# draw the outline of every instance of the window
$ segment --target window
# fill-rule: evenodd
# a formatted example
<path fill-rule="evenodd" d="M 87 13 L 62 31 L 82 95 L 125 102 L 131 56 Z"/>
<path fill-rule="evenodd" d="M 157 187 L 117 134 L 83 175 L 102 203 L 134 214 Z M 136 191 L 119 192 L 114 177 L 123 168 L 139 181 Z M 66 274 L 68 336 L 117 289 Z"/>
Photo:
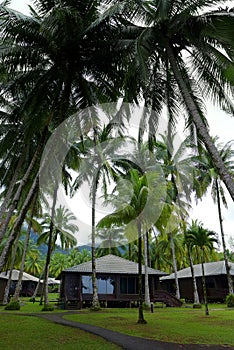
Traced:
<path fill-rule="evenodd" d="M 120 293 L 123 294 L 137 294 L 137 278 L 135 277 L 121 277 L 120 280 Z"/>
<path fill-rule="evenodd" d="M 114 294 L 115 290 L 115 279 L 112 277 L 114 276 L 103 276 L 97 278 L 97 284 L 98 294 Z M 92 276 L 87 276 L 83 275 L 82 278 L 82 293 L 85 294 L 91 294 L 93 293 L 92 282 Z"/>
<path fill-rule="evenodd" d="M 110 276 L 105 276 L 107 277 L 101 277 L 97 278 L 98 295 L 99 294 L 110 294 L 108 295 L 114 294 L 115 290 L 115 282 L 114 278 Z"/>
<path fill-rule="evenodd" d="M 83 275 L 82 278 L 82 293 L 85 294 L 91 294 L 93 293 L 92 282 L 92 278 L 91 276 L 87 276 Z"/>

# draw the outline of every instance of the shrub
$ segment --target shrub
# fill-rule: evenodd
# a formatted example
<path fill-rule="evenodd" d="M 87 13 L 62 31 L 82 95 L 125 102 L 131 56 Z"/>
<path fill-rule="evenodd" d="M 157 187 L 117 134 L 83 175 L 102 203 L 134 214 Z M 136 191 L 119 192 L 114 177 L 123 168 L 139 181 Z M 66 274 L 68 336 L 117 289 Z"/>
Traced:
<path fill-rule="evenodd" d="M 90 309 L 90 311 L 96 311 L 94 312 L 99 311 L 101 310 L 101 307 L 99 306 L 91 306 Z"/>
<path fill-rule="evenodd" d="M 17 301 L 14 301 L 10 302 L 10 303 L 6 305 L 4 309 L 7 310 L 20 310 L 20 303 Z"/>
<path fill-rule="evenodd" d="M 227 307 L 234 307 L 234 294 L 229 294 L 228 296 L 227 294 L 226 301 Z"/>
<path fill-rule="evenodd" d="M 143 304 L 143 310 L 150 310 L 151 308 L 152 307 L 148 306 L 144 301 Z"/>
<path fill-rule="evenodd" d="M 193 306 L 194 309 L 201 309 L 202 307 L 202 305 L 197 303 L 194 303 Z"/>
<path fill-rule="evenodd" d="M 46 305 L 44 305 L 44 308 L 43 306 L 42 311 L 54 311 L 54 306 L 50 304 Z"/>

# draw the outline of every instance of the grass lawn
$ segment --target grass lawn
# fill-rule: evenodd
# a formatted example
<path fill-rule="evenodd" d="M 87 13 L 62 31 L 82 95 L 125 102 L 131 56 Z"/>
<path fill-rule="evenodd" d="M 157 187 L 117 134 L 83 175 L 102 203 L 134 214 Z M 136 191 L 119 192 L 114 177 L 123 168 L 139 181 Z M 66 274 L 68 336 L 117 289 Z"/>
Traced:
<path fill-rule="evenodd" d="M 66 310 L 55 309 L 55 312 L 64 312 L 64 318 L 74 321 L 95 325 L 123 333 L 131 335 L 165 341 L 183 343 L 195 343 L 229 345 L 234 346 L 234 308 L 229 308 L 224 304 L 215 304 L 209 305 L 210 316 L 205 316 L 204 308 L 200 309 L 192 309 L 191 307 L 173 308 L 162 308 L 160 303 L 153 313 L 145 310 L 144 314 L 148 324 L 144 325 L 137 324 L 138 313 L 138 309 L 103 309 L 98 312 L 92 312 L 87 309 L 80 311 L 71 315 L 66 315 Z M 101 338 L 83 332 L 78 329 L 74 329 L 54 324 L 42 319 L 32 316 L 23 316 L 22 313 L 41 313 L 42 306 L 37 302 L 33 304 L 28 298 L 21 298 L 21 307 L 20 311 L 4 311 L 4 307 L 0 305 L 0 326 L 3 331 L 0 338 L 0 349 L 30 349 L 34 348 L 41 349 L 61 349 L 65 350 L 76 349 L 88 350 L 92 348 L 106 350 L 119 349 L 118 347 L 106 342 Z M 49 298 L 54 301 L 50 302 L 54 305 L 56 299 L 53 295 Z"/>
<path fill-rule="evenodd" d="M 40 305 L 40 299 L 38 296 L 35 303 L 31 302 L 29 297 L 20 297 L 20 299 L 21 309 L 17 312 L 22 313 L 35 313 L 39 312 L 40 313 L 43 307 L 43 305 Z M 54 306 L 56 313 L 56 311 L 63 312 L 63 310 L 59 309 L 56 305 L 58 296 L 59 295 L 55 293 L 51 293 L 50 292 L 49 297 L 50 304 Z M 0 305 L 0 310 L 1 312 L 4 311 L 4 306 Z M 16 312 L 18 311 L 13 311 Z"/>
<path fill-rule="evenodd" d="M 9 350 L 30 350 L 34 349 L 41 350 L 88 350 L 92 349 L 99 350 L 116 350 L 121 349 L 117 346 L 113 345 L 99 337 L 84 332 L 80 330 L 55 324 L 46 320 L 31 316 L 14 315 L 9 310 L 8 312 L 0 315 L 0 327 L 1 331 L 0 342 L 0 349 Z"/>
<path fill-rule="evenodd" d="M 183 343 L 218 344 L 223 345 L 225 344 L 234 346 L 234 309 L 230 309 L 223 305 L 223 309 L 220 305 L 212 305 L 210 308 L 210 316 L 205 316 L 204 308 L 200 309 L 184 308 L 155 308 L 154 313 L 146 312 L 144 314 L 147 321 L 146 325 L 137 325 L 138 309 L 106 309 L 96 313 L 85 310 L 73 315 L 65 315 L 64 318 L 75 321 L 95 325 L 123 333 L 131 335 L 165 341 Z"/>

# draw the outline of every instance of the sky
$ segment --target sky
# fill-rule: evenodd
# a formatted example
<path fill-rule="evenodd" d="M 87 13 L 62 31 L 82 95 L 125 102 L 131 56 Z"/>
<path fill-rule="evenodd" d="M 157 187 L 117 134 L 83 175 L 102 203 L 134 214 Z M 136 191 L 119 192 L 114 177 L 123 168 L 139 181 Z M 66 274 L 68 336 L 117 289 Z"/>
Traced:
<path fill-rule="evenodd" d="M 220 142 L 227 142 L 234 139 L 234 119 L 226 114 L 217 107 L 212 106 L 209 102 L 207 105 L 207 119 L 209 123 L 211 136 L 215 136 L 218 135 L 220 139 Z M 210 196 L 208 195 L 201 201 L 199 201 L 197 205 L 193 201 L 193 208 L 190 213 L 190 217 L 193 219 L 197 219 L 203 223 L 205 227 L 215 231 L 215 232 L 220 233 L 218 215 L 217 206 L 215 206 Z M 222 208 L 224 230 L 227 242 L 230 236 L 234 237 L 234 204 L 230 197 L 229 193 L 227 193 L 228 205 L 228 210 Z M 11 0 L 11 7 L 20 11 L 24 13 L 28 13 L 28 8 L 27 4 L 32 4 L 32 1 L 26 0 Z M 79 215 L 85 215 L 85 210 L 91 208 L 85 208 L 85 205 Z M 233 6 L 233 1 L 227 1 L 227 5 Z M 83 230 L 81 228 L 80 232 Z"/>

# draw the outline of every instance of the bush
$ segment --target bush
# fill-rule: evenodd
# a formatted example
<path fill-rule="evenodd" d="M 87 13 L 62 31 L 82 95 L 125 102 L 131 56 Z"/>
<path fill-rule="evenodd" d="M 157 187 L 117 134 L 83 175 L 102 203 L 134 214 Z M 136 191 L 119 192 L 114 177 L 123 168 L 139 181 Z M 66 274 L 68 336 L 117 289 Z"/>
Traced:
<path fill-rule="evenodd" d="M 194 309 L 201 309 L 202 307 L 202 305 L 200 304 L 194 303 L 193 306 Z"/>
<path fill-rule="evenodd" d="M 10 303 L 6 305 L 4 309 L 7 310 L 20 310 L 20 303 L 17 301 L 14 301 L 10 302 Z"/>
<path fill-rule="evenodd" d="M 150 310 L 151 308 L 152 307 L 148 306 L 144 301 L 143 304 L 143 310 Z"/>
<path fill-rule="evenodd" d="M 42 311 L 54 311 L 54 306 L 50 304 L 46 305 L 44 305 L 44 308 L 43 306 Z"/>
<path fill-rule="evenodd" d="M 229 294 L 228 296 L 227 294 L 226 301 L 227 307 L 234 307 L 234 294 Z"/>

